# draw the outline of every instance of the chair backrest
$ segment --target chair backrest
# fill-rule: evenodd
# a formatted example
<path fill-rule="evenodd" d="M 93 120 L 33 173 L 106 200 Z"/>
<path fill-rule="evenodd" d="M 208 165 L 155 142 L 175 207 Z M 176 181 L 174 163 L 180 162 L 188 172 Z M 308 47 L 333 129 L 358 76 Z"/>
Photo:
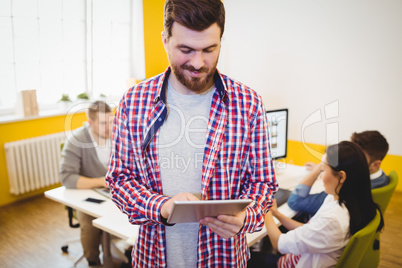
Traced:
<path fill-rule="evenodd" d="M 355 268 L 359 266 L 360 261 L 361 261 L 375 234 L 380 222 L 381 216 L 379 211 L 377 211 L 375 218 L 363 228 L 353 235 L 348 243 L 345 248 L 337 263 L 336 268 Z"/>
<path fill-rule="evenodd" d="M 372 189 L 372 194 L 374 202 L 375 202 L 379 205 L 383 215 L 384 215 L 387 207 L 393 194 L 398 183 L 398 177 L 396 171 L 391 171 L 388 176 L 390 180 L 388 185 L 378 188 Z M 359 268 L 374 268 L 378 267 L 380 260 L 380 232 L 377 232 L 374 237 L 370 245 L 367 249 L 360 263 Z"/>
<path fill-rule="evenodd" d="M 372 194 L 374 202 L 378 204 L 380 207 L 383 214 L 383 216 L 388 205 L 396 187 L 398 183 L 398 176 L 397 174 L 394 170 L 390 172 L 388 176 L 390 180 L 388 185 L 378 188 L 372 189 Z"/>

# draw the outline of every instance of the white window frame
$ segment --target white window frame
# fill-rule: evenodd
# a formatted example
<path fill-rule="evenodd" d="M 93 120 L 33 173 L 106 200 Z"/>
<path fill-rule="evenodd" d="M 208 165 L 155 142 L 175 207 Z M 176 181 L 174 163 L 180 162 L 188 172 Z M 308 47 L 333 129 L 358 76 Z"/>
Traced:
<path fill-rule="evenodd" d="M 142 0 L 124 0 L 129 1 L 131 21 L 130 28 L 130 42 L 129 63 L 127 63 L 129 67 L 128 71 L 129 75 L 127 79 L 131 78 L 144 79 L 145 77 L 144 41 L 143 26 L 143 15 Z M 81 0 L 85 1 L 86 11 L 86 46 L 85 50 L 86 56 L 86 75 L 86 92 L 94 99 L 98 96 L 94 96 L 94 83 L 93 40 L 93 5 L 96 0 Z M 17 74 L 15 66 L 15 53 L 14 56 L 14 88 L 9 89 L 5 88 L 0 88 L 0 91 L 7 90 L 14 90 L 16 95 L 16 102 L 14 108 L 2 108 L 0 105 L 0 116 L 5 115 L 14 115 L 19 113 L 18 108 L 19 110 L 18 104 L 21 100 L 19 95 L 21 89 L 17 87 Z M 57 109 L 59 108 L 58 99 L 55 99 L 53 104 L 46 105 L 39 103 L 40 112 L 44 110 L 47 115 L 50 110 Z M 121 94 L 114 96 L 110 96 L 114 102 L 121 97 Z M 9 0 L 9 4 L 11 5 L 11 12 L 13 12 L 12 5 L 15 0 Z M 15 45 L 14 32 L 13 35 L 13 50 L 15 51 Z M 63 89 L 58 89 L 60 96 Z M 12 15 L 11 20 L 12 25 L 14 20 Z M 35 1 L 37 4 L 39 7 L 39 1 Z M 69 96 L 74 100 L 75 96 Z M 19 4 L 24 0 L 19 0 Z M 127 84 L 125 80 L 123 84 Z M 67 0 L 61 0 L 62 2 Z"/>

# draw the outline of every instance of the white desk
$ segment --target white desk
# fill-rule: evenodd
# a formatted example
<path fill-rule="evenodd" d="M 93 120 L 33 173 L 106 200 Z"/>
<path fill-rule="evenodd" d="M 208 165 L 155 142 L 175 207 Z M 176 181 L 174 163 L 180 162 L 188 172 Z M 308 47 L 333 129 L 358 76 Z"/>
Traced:
<path fill-rule="evenodd" d="M 80 189 L 66 189 L 64 186 L 45 192 L 45 196 L 48 198 L 77 210 L 81 211 L 96 218 L 93 222 L 94 226 L 104 231 L 103 234 L 103 263 L 112 263 L 112 259 L 110 245 L 110 234 L 116 235 L 118 237 L 126 240 L 131 239 L 136 239 L 138 233 L 139 227 L 135 225 L 130 224 L 126 215 L 120 212 L 116 205 L 109 199 L 91 189 L 86 190 Z M 104 200 L 106 200 L 99 204 L 86 201 L 84 200 L 89 197 Z M 100 222 L 99 226 L 94 222 Z"/>
<path fill-rule="evenodd" d="M 139 226 L 130 224 L 125 214 L 121 213 L 114 203 L 109 199 L 92 190 L 85 190 L 67 189 L 64 187 L 60 187 L 55 189 L 45 192 L 46 197 L 63 204 L 84 212 L 96 218 L 93 222 L 94 226 L 104 231 L 104 233 L 112 234 L 133 244 L 138 235 Z M 288 165 L 283 164 L 282 168 L 277 173 L 277 180 L 280 188 L 293 189 L 308 173 L 305 167 L 292 165 L 286 164 Z M 251 234 L 247 234 L 248 245 L 251 246 L 267 235 L 265 228 L 260 231 Z M 297 213 L 290 209 L 285 202 L 278 210 L 289 217 L 292 217 Z M 89 197 L 105 200 L 102 204 L 96 204 L 84 200 Z M 322 183 L 316 183 L 311 192 L 318 192 L 322 190 Z"/>
<path fill-rule="evenodd" d="M 122 213 L 117 214 L 112 217 L 106 217 L 108 216 L 98 218 L 93 221 L 93 225 L 98 228 L 120 238 L 126 241 L 130 244 L 133 244 L 136 240 L 138 236 L 139 229 L 139 225 L 134 225 L 130 224 L 128 220 L 126 215 Z"/>
<path fill-rule="evenodd" d="M 119 209 L 114 204 L 111 200 L 94 191 L 90 189 L 67 189 L 63 186 L 58 188 L 47 191 L 44 193 L 46 197 L 55 201 L 83 212 L 96 218 L 107 216 L 111 214 L 114 215 L 120 213 Z M 89 197 L 105 200 L 105 202 L 98 204 L 90 202 L 84 200 Z"/>

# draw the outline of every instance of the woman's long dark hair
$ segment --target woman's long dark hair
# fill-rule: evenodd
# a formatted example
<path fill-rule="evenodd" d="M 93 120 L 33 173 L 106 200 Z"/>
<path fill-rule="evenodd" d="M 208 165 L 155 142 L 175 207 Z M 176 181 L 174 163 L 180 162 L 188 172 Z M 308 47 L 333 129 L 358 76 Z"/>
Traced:
<path fill-rule="evenodd" d="M 373 200 L 371 192 L 371 186 L 369 170 L 367 160 L 365 155 L 359 146 L 349 141 L 343 141 L 338 144 L 329 146 L 326 151 L 327 157 L 327 162 L 335 175 L 342 171 L 346 172 L 346 179 L 338 194 L 339 196 L 339 204 L 345 204 L 349 212 L 350 218 L 350 232 L 352 235 L 367 225 L 376 215 L 377 208 L 381 212 L 377 204 Z M 381 214 L 381 221 L 378 230 L 382 229 L 384 222 Z"/>

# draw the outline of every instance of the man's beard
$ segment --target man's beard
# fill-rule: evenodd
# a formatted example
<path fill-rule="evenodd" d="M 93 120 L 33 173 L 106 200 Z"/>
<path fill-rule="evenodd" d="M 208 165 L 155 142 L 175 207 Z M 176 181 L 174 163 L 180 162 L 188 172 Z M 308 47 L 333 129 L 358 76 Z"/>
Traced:
<path fill-rule="evenodd" d="M 171 65 L 172 70 L 174 74 L 178 81 L 188 89 L 196 93 L 199 93 L 205 90 L 207 85 L 210 84 L 216 71 L 217 61 L 216 62 L 212 68 L 208 68 L 204 66 L 197 70 L 193 66 L 184 64 L 179 67 L 176 65 Z M 205 78 L 201 77 L 192 77 L 189 75 L 186 76 L 184 73 L 185 69 L 191 72 L 196 71 L 200 72 L 201 73 L 207 73 L 207 76 Z"/>

